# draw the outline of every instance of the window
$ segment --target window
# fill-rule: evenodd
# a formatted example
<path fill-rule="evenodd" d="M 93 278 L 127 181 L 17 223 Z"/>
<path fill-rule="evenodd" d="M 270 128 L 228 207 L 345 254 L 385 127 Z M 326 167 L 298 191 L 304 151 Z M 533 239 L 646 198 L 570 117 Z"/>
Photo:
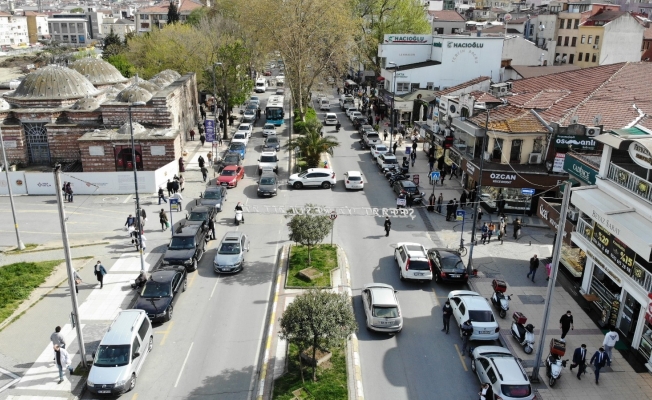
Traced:
<path fill-rule="evenodd" d="M 82 23 L 77 23 L 77 31 L 80 32 L 84 32 L 85 28 L 84 30 L 84 24 Z"/>
<path fill-rule="evenodd" d="M 396 89 L 397 92 L 405 92 L 410 90 L 410 83 L 408 82 L 398 82 L 396 85 L 397 88 Z"/>
<path fill-rule="evenodd" d="M 410 91 L 412 92 L 416 91 L 420 89 L 420 84 L 418 83 L 412 83 L 410 86 Z"/>
<path fill-rule="evenodd" d="M 569 38 L 567 35 L 564 39 L 564 46 L 568 46 L 569 44 Z"/>
<path fill-rule="evenodd" d="M 576 45 L 577 37 L 572 37 L 571 45 L 572 47 L 576 47 Z"/>
<path fill-rule="evenodd" d="M 574 58 L 575 54 L 570 54 L 568 62 L 568 64 L 573 64 L 574 62 Z"/>
<path fill-rule="evenodd" d="M 557 42 L 557 46 L 561 46 L 562 44 L 562 36 L 559 36 Z"/>
<path fill-rule="evenodd" d="M 517 139 L 512 141 L 510 152 L 510 162 L 520 162 L 521 158 L 522 141 L 521 139 Z"/>
<path fill-rule="evenodd" d="M 590 54 L 587 52 L 585 55 L 585 60 L 583 61 L 588 62 L 589 60 Z"/>
<path fill-rule="evenodd" d="M 459 311 L 461 315 L 465 315 L 465 307 L 464 303 L 460 303 L 459 306 Z"/>
<path fill-rule="evenodd" d="M 575 19 L 574 22 L 574 29 L 578 29 L 579 28 L 579 24 L 580 20 L 579 19 Z"/>
<path fill-rule="evenodd" d="M 599 43 L 600 36 L 596 35 L 595 40 L 595 45 L 598 45 Z"/>
<path fill-rule="evenodd" d="M 564 24 L 565 20 L 564 19 L 560 19 L 559 29 L 563 29 L 564 28 Z"/>
<path fill-rule="evenodd" d="M 427 90 L 433 90 L 434 84 L 433 82 L 427 82 L 426 87 Z"/>
<path fill-rule="evenodd" d="M 495 138 L 494 141 L 494 145 L 492 154 L 492 158 L 497 161 L 500 161 L 502 157 L 502 153 L 503 139 Z"/>
<path fill-rule="evenodd" d="M 143 20 L 149 20 L 149 15 L 147 14 L 140 14 L 140 19 Z"/>
<path fill-rule="evenodd" d="M 586 42 L 586 35 L 581 35 L 581 39 L 580 43 L 583 44 L 587 43 Z"/>
<path fill-rule="evenodd" d="M 134 339 L 132 346 L 132 359 L 136 358 L 136 354 L 140 349 L 140 343 L 138 338 L 137 335 Z"/>
<path fill-rule="evenodd" d="M 592 62 L 595 62 L 593 63 L 597 62 L 597 55 L 598 54 L 594 53 L 592 55 Z"/>
<path fill-rule="evenodd" d="M 138 333 L 143 342 L 145 341 L 145 338 L 147 333 L 149 329 L 149 319 L 145 317 L 138 331 Z"/>
<path fill-rule="evenodd" d="M 488 369 L 487 372 L 487 376 L 493 385 L 497 380 L 497 378 L 495 372 L 494 373 L 493 369 Z"/>
<path fill-rule="evenodd" d="M 588 44 L 592 44 L 593 40 L 593 35 L 589 35 L 588 38 Z"/>
<path fill-rule="evenodd" d="M 572 20 L 570 19 L 567 20 L 566 29 L 571 29 L 572 25 Z"/>
<path fill-rule="evenodd" d="M 543 149 L 543 139 L 534 139 L 533 144 L 533 150 L 531 150 L 535 153 L 541 153 Z M 572 54 L 571 57 L 573 56 Z"/>

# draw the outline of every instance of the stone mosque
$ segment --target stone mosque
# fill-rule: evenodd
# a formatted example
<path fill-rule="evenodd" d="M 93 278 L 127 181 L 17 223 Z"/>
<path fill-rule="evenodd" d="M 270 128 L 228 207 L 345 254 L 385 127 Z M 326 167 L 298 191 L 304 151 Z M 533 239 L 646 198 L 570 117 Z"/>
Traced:
<path fill-rule="evenodd" d="M 192 73 L 182 76 L 173 70 L 164 70 L 149 80 L 124 78 L 114 66 L 99 58 L 83 58 L 67 66 L 49 65 L 29 73 L 15 90 L 4 92 L 0 98 L 0 126 L 9 164 L 17 164 L 21 167 L 61 164 L 66 171 L 101 172 L 132 170 L 131 133 L 133 129 L 136 152 L 136 163 L 138 170 L 153 171 L 179 158 L 188 133 L 192 127 L 196 127 L 199 118 L 196 79 Z"/>

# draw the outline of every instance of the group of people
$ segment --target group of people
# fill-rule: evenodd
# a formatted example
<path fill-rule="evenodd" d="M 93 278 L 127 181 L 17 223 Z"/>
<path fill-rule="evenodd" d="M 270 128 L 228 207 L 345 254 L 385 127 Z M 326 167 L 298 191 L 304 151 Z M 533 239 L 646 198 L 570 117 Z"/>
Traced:
<path fill-rule="evenodd" d="M 73 190 L 71 186 L 71 182 L 65 182 L 65 180 L 62 186 L 63 199 L 68 202 L 73 202 Z"/>

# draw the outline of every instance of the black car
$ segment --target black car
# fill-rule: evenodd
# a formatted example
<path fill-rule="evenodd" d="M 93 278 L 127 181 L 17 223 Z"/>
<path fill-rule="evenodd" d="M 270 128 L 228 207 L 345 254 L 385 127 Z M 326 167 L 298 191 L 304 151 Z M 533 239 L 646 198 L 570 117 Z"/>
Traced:
<path fill-rule="evenodd" d="M 362 136 L 366 131 L 371 132 L 375 132 L 374 127 L 366 123 L 361 125 L 358 128 L 358 133 Z"/>
<path fill-rule="evenodd" d="M 352 122 L 355 129 L 358 129 L 363 125 L 368 123 L 368 118 L 365 116 L 358 116 L 353 119 Z"/>
<path fill-rule="evenodd" d="M 468 273 L 459 253 L 451 249 L 439 248 L 432 248 L 428 250 L 428 258 L 430 259 L 433 270 L 433 274 L 434 280 L 438 283 L 445 281 L 449 282 L 464 283 L 468 282 Z"/>
<path fill-rule="evenodd" d="M 198 262 L 204 254 L 207 238 L 208 227 L 205 225 L 183 225 L 176 229 L 173 234 L 172 238 L 163 257 L 162 265 L 182 265 L 190 272 L 196 270 Z"/>
<path fill-rule="evenodd" d="M 411 181 L 407 180 L 403 180 L 394 182 L 393 187 L 394 192 L 398 195 L 398 194 L 405 193 L 410 197 L 411 197 L 413 202 L 420 202 L 423 198 L 423 194 L 419 190 L 417 185 Z"/>
<path fill-rule="evenodd" d="M 214 218 L 216 214 L 216 208 L 207 206 L 198 206 L 193 208 L 190 214 L 186 215 L 186 220 L 181 224 L 186 225 L 208 225 L 208 221 Z"/>
<path fill-rule="evenodd" d="M 220 170 L 227 166 L 231 165 L 242 166 L 242 158 L 239 152 L 227 152 L 224 156 L 220 163 Z"/>
<path fill-rule="evenodd" d="M 277 137 L 275 136 L 268 136 L 265 140 L 265 142 L 263 146 L 263 151 L 268 151 L 272 150 L 278 152 L 280 149 L 280 143 Z"/>
<path fill-rule="evenodd" d="M 174 304 L 178 298 L 179 292 L 185 291 L 187 287 L 187 270 L 181 266 L 165 266 L 153 272 L 145 284 L 133 308 L 144 310 L 151 321 L 160 320 L 169 321 L 172 317 Z"/>
<path fill-rule="evenodd" d="M 206 187 L 205 193 L 200 193 L 200 199 L 195 200 L 196 205 L 208 206 L 214 208 L 215 213 L 222 211 L 223 202 L 225 202 L 227 197 L 227 190 L 225 187 L 214 185 Z"/>

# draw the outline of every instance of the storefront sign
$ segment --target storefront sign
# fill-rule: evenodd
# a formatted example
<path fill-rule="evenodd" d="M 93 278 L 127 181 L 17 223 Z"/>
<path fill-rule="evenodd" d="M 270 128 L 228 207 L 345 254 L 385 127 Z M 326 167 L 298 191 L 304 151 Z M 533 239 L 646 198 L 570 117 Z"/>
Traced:
<path fill-rule="evenodd" d="M 633 161 L 637 164 L 647 169 L 652 169 L 652 155 L 648 149 L 644 146 L 636 142 L 632 142 L 629 147 L 629 153 Z"/>
<path fill-rule="evenodd" d="M 432 40 L 432 36 L 428 35 L 424 35 L 394 34 L 385 34 L 384 37 L 384 44 L 406 44 L 410 45 L 419 44 L 429 44 Z"/>
<path fill-rule="evenodd" d="M 442 43 L 440 42 L 433 42 L 433 47 L 443 48 L 442 47 Z"/>
<path fill-rule="evenodd" d="M 592 243 L 615 264 L 629 275 L 632 275 L 633 271 L 635 252 L 614 236 L 601 225 L 595 222 L 594 225 L 592 239 Z"/>
<path fill-rule="evenodd" d="M 508 185 L 513 183 L 517 178 L 517 174 L 513 173 L 503 173 L 493 172 L 489 174 L 490 181 L 490 185 L 502 184 L 506 184 Z"/>
<path fill-rule="evenodd" d="M 555 207 L 544 198 L 539 198 L 539 206 L 537 210 L 537 216 L 556 232 L 558 231 L 559 217 L 559 211 Z M 575 226 L 572 222 L 565 218 L 563 218 L 564 224 L 564 229 L 563 242 L 569 245 L 571 244 L 571 233 L 575 230 Z"/>
<path fill-rule="evenodd" d="M 589 251 L 586 251 L 587 255 L 592 259 L 594 263 L 598 265 L 614 282 L 620 286 L 622 286 L 622 282 L 620 278 L 609 268 L 603 263 L 599 260 L 597 256 Z"/>
<path fill-rule="evenodd" d="M 484 45 L 484 43 L 478 42 L 465 42 L 461 43 L 457 42 L 451 42 L 449 41 L 447 45 L 448 48 L 471 48 L 473 49 L 478 48 L 482 48 Z"/>
<path fill-rule="evenodd" d="M 562 153 L 556 153 L 552 169 L 553 172 L 559 173 L 563 173 L 564 171 L 563 167 L 566 154 Z"/>
<path fill-rule="evenodd" d="M 206 141 L 210 143 L 214 142 L 215 140 L 215 121 L 214 121 L 210 119 L 206 119 L 204 122 L 205 128 L 205 133 Z"/>
<path fill-rule="evenodd" d="M 558 149 L 567 149 L 571 146 L 573 150 L 595 150 L 597 143 L 594 139 L 583 135 L 561 135 L 557 134 L 555 138 L 555 147 Z"/>
<path fill-rule="evenodd" d="M 564 162 L 563 169 L 571 175 L 580 180 L 580 181 L 589 185 L 595 185 L 597 173 L 599 173 L 596 170 L 587 166 L 571 156 L 565 156 Z"/>

